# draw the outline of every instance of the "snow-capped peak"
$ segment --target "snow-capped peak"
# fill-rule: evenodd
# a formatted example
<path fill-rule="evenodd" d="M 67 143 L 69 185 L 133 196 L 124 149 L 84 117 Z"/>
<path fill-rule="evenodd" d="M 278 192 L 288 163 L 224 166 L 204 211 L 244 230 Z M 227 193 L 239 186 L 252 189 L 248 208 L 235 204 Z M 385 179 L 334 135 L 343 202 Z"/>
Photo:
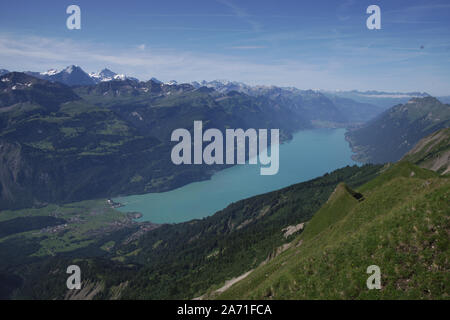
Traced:
<path fill-rule="evenodd" d="M 117 74 L 109 69 L 105 68 L 99 72 L 98 75 L 102 77 L 108 78 L 112 78 Z"/>
<path fill-rule="evenodd" d="M 123 74 L 116 74 L 113 78 L 116 80 L 124 80 L 128 78 Z"/>
<path fill-rule="evenodd" d="M 76 70 L 81 68 L 80 67 L 76 65 L 71 65 L 65 68 L 65 69 L 60 72 L 62 72 L 70 74 Z"/>
<path fill-rule="evenodd" d="M 44 76 L 50 76 L 54 75 L 58 73 L 58 70 L 56 69 L 49 69 L 49 70 L 45 72 L 41 72 L 40 74 Z"/>
<path fill-rule="evenodd" d="M 129 79 L 136 80 L 133 78 L 128 77 L 124 74 L 117 74 L 114 72 L 106 68 L 104 68 L 104 69 L 97 73 L 90 73 L 89 75 L 92 79 L 98 83 L 98 82 L 102 82 L 116 80 L 124 80 Z"/>
<path fill-rule="evenodd" d="M 199 88 L 197 87 L 204 86 L 210 88 L 214 88 L 215 90 L 223 93 L 226 92 L 233 91 L 244 92 L 248 91 L 251 87 L 241 82 L 225 80 L 219 80 L 207 81 L 203 80 L 199 82 L 195 81 L 191 83 L 194 87 Z"/>
<path fill-rule="evenodd" d="M 94 80 L 103 81 L 107 81 L 112 80 L 116 73 L 115 73 L 110 70 L 106 68 L 105 68 L 99 72 L 94 72 L 89 74 L 90 77 L 96 79 Z"/>

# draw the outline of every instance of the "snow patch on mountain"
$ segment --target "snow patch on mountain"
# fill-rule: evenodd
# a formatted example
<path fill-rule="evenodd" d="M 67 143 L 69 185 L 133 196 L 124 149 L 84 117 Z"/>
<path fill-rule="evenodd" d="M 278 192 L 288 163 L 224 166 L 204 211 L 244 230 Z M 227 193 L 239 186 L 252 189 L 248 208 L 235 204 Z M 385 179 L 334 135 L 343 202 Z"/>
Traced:
<path fill-rule="evenodd" d="M 99 72 L 95 73 L 94 72 L 89 74 L 89 75 L 96 83 L 108 81 L 117 80 L 124 80 L 128 79 L 133 80 L 137 80 L 137 79 L 130 77 L 125 76 L 127 75 L 122 74 L 118 74 L 106 68 L 105 68 Z"/>
<path fill-rule="evenodd" d="M 47 76 L 52 76 L 58 73 L 58 70 L 56 69 L 49 69 L 49 70 L 45 72 L 41 72 L 40 75 Z"/>

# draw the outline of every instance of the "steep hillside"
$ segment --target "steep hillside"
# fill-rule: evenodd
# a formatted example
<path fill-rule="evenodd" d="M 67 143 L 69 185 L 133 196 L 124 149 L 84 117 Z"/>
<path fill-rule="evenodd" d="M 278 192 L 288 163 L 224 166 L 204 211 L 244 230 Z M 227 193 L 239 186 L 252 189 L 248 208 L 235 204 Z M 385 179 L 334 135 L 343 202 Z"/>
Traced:
<path fill-rule="evenodd" d="M 303 233 L 291 242 L 287 250 L 271 261 L 257 268 L 246 277 L 221 294 L 215 297 L 222 299 L 409 299 L 448 299 L 450 295 L 450 243 L 448 235 L 450 231 L 450 179 L 406 162 L 388 166 L 381 175 L 354 191 L 344 184 L 338 186 L 328 200 L 307 224 Z M 381 270 L 381 290 L 367 290 L 366 281 L 369 276 L 365 271 L 369 265 L 378 265 Z"/>
<path fill-rule="evenodd" d="M 366 163 L 378 163 L 393 162 L 397 161 L 416 144 L 419 140 L 436 131 L 442 128 L 446 128 L 450 126 L 450 105 L 442 103 L 434 97 L 426 97 L 424 98 L 414 98 L 403 104 L 395 106 L 361 127 L 351 130 L 347 133 L 346 137 L 355 153 L 354 159 Z"/>
<path fill-rule="evenodd" d="M 450 128 L 444 128 L 424 138 L 417 143 L 415 147 L 408 152 L 402 159 L 418 165 L 421 167 L 435 171 L 442 174 L 446 174 L 450 172 Z"/>
<path fill-rule="evenodd" d="M 47 112 L 56 111 L 58 106 L 63 103 L 80 99 L 71 89 L 62 84 L 50 82 L 32 77 L 23 73 L 14 72 L 0 76 L 0 112 L 2 113 L 14 111 L 17 114 L 19 110 L 23 112 L 33 109 L 32 107 L 39 108 L 41 112 Z M 28 108 L 24 108 L 24 104 L 28 104 Z"/>
<path fill-rule="evenodd" d="M 139 232 L 129 240 L 123 241 L 115 233 L 101 243 L 106 249 L 101 255 L 95 243 L 85 249 L 22 265 L 18 261 L 28 261 L 33 252 L 28 251 L 3 273 L 12 283 L 21 282 L 12 295 L 16 298 L 64 299 L 68 291 L 61 285 L 65 280 L 64 267 L 76 260 L 82 268 L 87 286 L 86 297 L 98 299 L 172 299 L 213 298 L 236 299 L 295 299 L 438 298 L 449 299 L 449 234 L 450 229 L 449 216 L 450 177 L 404 162 L 379 166 L 346 167 L 312 180 L 234 203 L 210 217 L 179 224 L 164 225 L 150 232 Z M 366 268 L 371 265 L 379 265 L 382 276 L 382 289 L 368 291 L 366 285 Z M 47 244 L 41 241 L 41 246 L 35 245 L 34 249 L 44 253 Z M 440 144 L 435 144 L 424 157 L 438 149 Z M 15 243 L 10 241 L 7 246 L 13 252 Z"/>
<path fill-rule="evenodd" d="M 117 294 L 116 288 L 120 287 L 120 297 L 138 299 L 190 299 L 202 295 L 210 287 L 219 285 L 224 281 L 258 266 L 278 247 L 291 241 L 301 230 L 301 225 L 311 217 L 327 199 L 338 183 L 344 181 L 352 186 L 360 185 L 376 176 L 381 166 L 368 165 L 361 167 L 354 166 L 340 169 L 315 179 L 237 202 L 209 217 L 178 224 L 163 225 L 158 228 L 124 243 L 116 240 L 119 236 L 110 235 L 116 242 L 109 247 L 100 258 L 94 244 L 89 245 L 89 250 L 71 252 L 23 266 L 16 262 L 13 270 L 9 272 L 9 276 L 20 275 L 26 284 L 15 296 L 30 298 L 64 298 L 67 290 L 60 284 L 65 282 L 64 265 L 71 264 L 74 258 L 82 269 L 86 280 L 92 283 L 103 283 L 103 288 L 95 297 L 99 299 L 111 298 Z M 48 245 L 42 241 L 38 244 L 35 240 L 35 249 L 44 252 Z M 28 250 L 21 259 L 28 262 L 34 254 Z M 11 240 L 7 243 L 10 247 L 9 251 L 14 252 L 15 242 Z"/>

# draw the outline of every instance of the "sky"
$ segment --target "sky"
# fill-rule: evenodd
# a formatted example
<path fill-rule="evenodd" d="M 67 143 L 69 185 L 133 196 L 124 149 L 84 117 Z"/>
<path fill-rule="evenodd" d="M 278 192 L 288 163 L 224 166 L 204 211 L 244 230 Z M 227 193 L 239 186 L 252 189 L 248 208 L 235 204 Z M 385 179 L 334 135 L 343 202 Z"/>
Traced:
<path fill-rule="evenodd" d="M 45 71 L 52 68 L 60 69 L 73 64 L 81 66 L 86 72 L 99 71 L 106 67 L 116 72 L 146 80 L 155 77 L 163 81 L 176 80 L 180 82 L 221 79 L 244 82 L 253 85 L 293 86 L 302 89 L 347 90 L 416 91 L 427 92 L 433 95 L 450 95 L 450 1 L 446 0 L 275 0 L 226 0 L 114 1 L 17 0 L 0 2 L 0 68 L 17 71 Z M 81 8 L 81 30 L 70 30 L 66 27 L 67 7 L 74 4 Z M 366 25 L 368 5 L 378 5 L 381 10 L 381 30 L 369 30 Z"/>

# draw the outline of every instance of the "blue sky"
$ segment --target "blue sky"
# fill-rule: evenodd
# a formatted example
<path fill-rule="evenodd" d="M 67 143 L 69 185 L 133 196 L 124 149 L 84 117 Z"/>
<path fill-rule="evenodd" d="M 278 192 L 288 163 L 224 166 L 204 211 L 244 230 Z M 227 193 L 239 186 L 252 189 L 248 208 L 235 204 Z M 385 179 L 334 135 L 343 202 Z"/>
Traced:
<path fill-rule="evenodd" d="M 435 95 L 450 95 L 450 2 L 446 0 L 369 0 L 344 0 L 284 1 L 251 0 L 91 1 L 16 1 L 0 2 L 0 69 L 44 71 L 51 68 L 62 68 L 70 64 L 80 65 L 87 72 L 98 71 L 104 67 L 144 80 L 154 77 L 167 81 L 173 79 L 181 81 L 224 79 L 242 81 L 251 84 L 294 86 L 304 89 L 350 90 L 425 91 Z M 66 25 L 66 9 L 71 3 L 81 7 L 81 30 L 67 30 Z M 368 30 L 366 26 L 366 9 L 371 3 L 381 7 L 381 30 Z"/>

